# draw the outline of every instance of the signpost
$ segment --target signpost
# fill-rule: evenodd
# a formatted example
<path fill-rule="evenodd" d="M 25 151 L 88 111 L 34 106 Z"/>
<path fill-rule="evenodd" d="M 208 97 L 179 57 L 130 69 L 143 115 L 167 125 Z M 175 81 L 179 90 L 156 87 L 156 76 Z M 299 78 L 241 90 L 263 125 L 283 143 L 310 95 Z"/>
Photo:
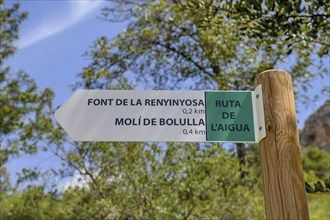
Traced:
<path fill-rule="evenodd" d="M 261 162 L 261 166 L 264 185 L 264 191 L 266 214 L 267 219 L 290 219 L 294 220 L 303 219 L 309 219 L 307 200 L 305 192 L 303 169 L 301 159 L 299 138 L 293 89 L 291 76 L 287 72 L 280 70 L 269 70 L 261 73 L 256 79 L 255 85 L 262 85 L 266 128 L 267 136 L 259 143 L 259 147 Z"/>
<path fill-rule="evenodd" d="M 259 143 L 264 186 L 265 203 L 267 219 L 309 219 L 307 201 L 304 188 L 304 180 L 300 154 L 298 132 L 291 78 L 289 74 L 280 70 L 271 70 L 261 73 L 256 79 L 256 91 L 249 91 L 128 91 L 98 90 L 81 90 L 77 92 L 62 106 L 55 112 L 55 116 L 58 121 L 74 141 L 159 141 L 214 142 Z"/>
<path fill-rule="evenodd" d="M 280 70 L 271 70 L 261 73 L 256 79 L 256 91 L 132 91 L 94 90 L 81 90 L 77 92 L 62 106 L 55 112 L 55 116 L 58 121 L 74 141 L 159 141 L 214 142 L 259 143 L 264 186 L 265 203 L 267 219 L 309 219 L 307 201 L 304 188 L 304 180 L 301 162 L 299 140 L 291 78 L 289 74 Z"/>
<path fill-rule="evenodd" d="M 241 142 L 248 143 L 258 142 L 265 136 L 264 115 L 263 110 L 261 86 L 258 86 L 255 91 L 163 91 L 107 90 L 79 90 L 63 105 L 55 112 L 55 116 L 58 121 L 74 141 L 162 141 L 185 142 Z"/>

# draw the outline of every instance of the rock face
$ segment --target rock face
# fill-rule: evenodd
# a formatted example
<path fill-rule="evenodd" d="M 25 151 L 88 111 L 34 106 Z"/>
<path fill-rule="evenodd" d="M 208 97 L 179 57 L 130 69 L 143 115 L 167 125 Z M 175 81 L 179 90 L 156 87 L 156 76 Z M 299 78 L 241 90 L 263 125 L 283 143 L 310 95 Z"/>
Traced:
<path fill-rule="evenodd" d="M 300 141 L 302 146 L 316 146 L 321 148 L 325 150 L 329 150 L 330 148 L 330 100 L 327 100 L 325 104 L 319 108 L 316 112 L 309 116 L 309 117 L 305 122 L 304 127 L 301 133 L 300 134 Z"/>

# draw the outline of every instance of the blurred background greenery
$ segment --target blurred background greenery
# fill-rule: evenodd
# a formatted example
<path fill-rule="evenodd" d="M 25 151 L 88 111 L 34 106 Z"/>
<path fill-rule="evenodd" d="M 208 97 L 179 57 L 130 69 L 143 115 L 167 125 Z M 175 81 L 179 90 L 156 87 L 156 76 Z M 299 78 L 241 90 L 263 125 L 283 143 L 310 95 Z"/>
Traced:
<path fill-rule="evenodd" d="M 52 114 L 57 108 L 53 106 L 54 92 L 50 89 L 40 89 L 24 70 L 14 74 L 4 61 L 16 53 L 15 41 L 19 38 L 19 26 L 28 15 L 20 10 L 18 3 L 8 7 L 0 0 L 1 37 L 0 102 L 1 167 L 0 174 L 0 210 L 1 220 L 90 219 L 257 219 L 265 219 L 263 192 L 258 146 L 244 144 L 228 145 L 205 143 L 201 144 L 181 143 L 73 143 L 54 119 Z M 90 62 L 78 75 L 72 89 L 134 89 L 138 85 L 150 89 L 198 89 L 245 90 L 254 88 L 254 78 L 262 71 L 275 68 L 287 69 L 293 79 L 297 104 L 305 104 L 311 81 L 319 77 L 328 79 L 329 69 L 323 64 L 329 62 L 329 3 L 325 1 L 299 1 L 295 0 L 281 1 L 221 1 L 209 0 L 167 1 L 163 0 L 147 1 L 110 0 L 102 12 L 103 19 L 110 22 L 128 21 L 128 28 L 112 40 L 104 36 L 97 39 L 86 55 Z M 306 188 L 311 219 L 329 219 L 330 212 L 329 174 L 330 170 L 329 147 L 329 100 L 307 120 L 300 134 L 302 146 L 302 161 L 305 172 Z M 12 182 L 5 164 L 13 159 L 28 155 L 42 155 L 48 153 L 60 159 L 61 165 L 49 169 L 25 168 L 18 173 L 16 182 Z M 328 97 L 329 87 L 325 87 L 323 96 Z M 66 184 L 60 184 L 65 178 Z"/>

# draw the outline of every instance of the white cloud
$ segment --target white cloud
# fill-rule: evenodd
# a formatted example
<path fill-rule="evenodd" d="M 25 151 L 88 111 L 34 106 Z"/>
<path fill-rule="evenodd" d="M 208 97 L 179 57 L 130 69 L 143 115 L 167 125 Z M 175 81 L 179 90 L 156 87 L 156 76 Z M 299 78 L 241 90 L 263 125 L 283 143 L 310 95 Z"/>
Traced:
<path fill-rule="evenodd" d="M 69 189 L 70 188 L 76 188 L 74 187 L 83 188 L 88 188 L 89 178 L 80 174 L 76 171 L 75 171 L 73 176 L 66 180 L 61 184 L 60 191 L 64 191 Z"/>
<path fill-rule="evenodd" d="M 76 24 L 82 21 L 89 15 L 96 10 L 100 8 L 102 1 L 69 1 L 69 7 L 66 13 L 58 13 L 58 18 L 55 20 L 47 20 L 38 25 L 30 31 L 23 35 L 21 39 L 18 43 L 19 48 L 22 49 L 32 45 L 42 40 L 52 36 L 59 33 Z"/>
<path fill-rule="evenodd" d="M 63 180 L 61 184 L 59 185 L 58 189 L 62 192 L 63 192 L 71 188 L 82 188 L 89 189 L 89 184 L 91 183 L 91 179 L 90 177 L 86 175 L 82 175 L 77 171 L 75 171 L 72 177 L 69 177 Z M 114 182 L 117 180 L 121 180 L 123 175 L 121 174 L 117 177 L 109 177 L 107 180 L 109 183 Z M 95 177 L 100 174 L 98 173 L 100 172 L 97 171 L 93 172 L 93 176 Z"/>

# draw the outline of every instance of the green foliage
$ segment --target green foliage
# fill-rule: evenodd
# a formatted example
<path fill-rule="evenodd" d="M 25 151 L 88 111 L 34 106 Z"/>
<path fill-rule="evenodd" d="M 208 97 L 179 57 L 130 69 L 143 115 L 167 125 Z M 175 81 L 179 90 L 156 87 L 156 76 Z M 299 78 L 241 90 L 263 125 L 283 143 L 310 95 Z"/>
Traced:
<path fill-rule="evenodd" d="M 172 88 L 180 89 L 187 88 L 198 89 L 202 88 L 221 89 L 251 89 L 257 74 L 265 70 L 275 68 L 283 68 L 293 75 L 296 91 L 299 95 L 305 90 L 313 77 L 325 75 L 327 71 L 322 63 L 317 64 L 313 59 L 318 56 L 323 57 L 328 56 L 330 26 L 326 20 L 330 17 L 326 1 L 296 1 L 292 0 L 284 2 L 278 1 L 216 1 L 212 0 L 196 1 L 136 1 L 138 2 L 112 0 L 103 11 L 104 18 L 111 21 L 130 20 L 129 28 L 112 40 L 102 37 L 97 40 L 92 50 L 86 55 L 92 57 L 92 62 L 85 70 L 98 73 L 91 76 L 84 71 L 80 74 L 81 79 L 75 87 L 91 87 L 90 81 L 96 81 L 98 88 L 107 88 L 110 81 L 124 79 L 130 77 L 139 82 L 147 83 L 151 88 L 165 89 Z"/>
<path fill-rule="evenodd" d="M 4 60 L 15 53 L 16 49 L 14 45 L 13 44 L 14 41 L 18 39 L 18 33 L 21 22 L 27 17 L 27 13 L 21 13 L 19 10 L 19 4 L 17 3 L 13 4 L 11 8 L 7 8 L 3 6 L 4 4 L 4 0 L 0 0 L 0 20 L 1 26 L 0 31 L 1 35 L 0 48 L 0 65 L 2 66 Z"/>
<path fill-rule="evenodd" d="M 316 194 L 307 194 L 308 203 L 310 218 L 312 220 L 325 220 L 329 219 L 330 213 L 330 193 L 318 193 Z"/>
<path fill-rule="evenodd" d="M 311 193 L 315 193 L 322 192 L 320 193 L 328 192 L 329 194 L 330 190 L 330 179 L 326 179 L 325 181 L 324 179 L 324 186 L 319 180 L 315 183 L 314 184 L 314 189 L 309 183 L 305 182 L 306 192 Z"/>
<path fill-rule="evenodd" d="M 305 172 L 304 174 L 305 180 L 305 187 L 307 193 L 326 193 L 324 192 L 330 193 L 330 154 L 326 151 L 317 147 L 310 146 L 303 149 L 302 154 L 303 167 Z"/>
<path fill-rule="evenodd" d="M 4 194 L 11 190 L 11 186 L 8 173 L 4 165 L 10 158 L 18 156 L 22 154 L 36 154 L 39 150 L 39 143 L 42 138 L 42 132 L 47 131 L 44 121 L 50 121 L 53 95 L 52 91 L 48 89 L 39 91 L 36 84 L 25 72 L 20 71 L 14 75 L 9 67 L 4 66 L 4 61 L 10 56 L 14 54 L 16 50 L 13 42 L 18 39 L 19 24 L 26 18 L 27 14 L 19 11 L 19 4 L 13 4 L 11 8 L 4 7 L 4 2 L 0 0 L 0 17 L 1 23 L 0 36 L 1 34 L 0 53 L 1 57 L 0 62 L 0 139 L 0 176 L 1 194 Z"/>
<path fill-rule="evenodd" d="M 329 3 L 326 1 L 313 1 L 289 0 L 287 1 L 238 1 L 229 4 L 231 7 L 232 16 L 237 18 L 240 17 L 247 30 L 247 34 L 251 37 L 256 37 L 267 40 L 271 44 L 277 41 L 284 41 L 288 49 L 288 53 L 290 53 L 298 46 L 308 47 L 308 44 L 313 42 L 319 45 L 317 53 L 321 56 L 328 54 L 330 44 L 329 43 L 329 35 L 328 37 L 329 25 L 328 20 L 330 16 L 329 11 Z M 256 31 L 249 31 L 248 28 L 252 28 Z M 299 41 L 303 45 L 296 45 Z"/>
<path fill-rule="evenodd" d="M 11 83 L 15 85 L 7 85 L 6 83 L 9 73 L 9 68 L 3 68 L 3 61 L 15 52 L 16 48 L 12 45 L 14 40 L 18 39 L 18 34 L 19 24 L 26 18 L 26 14 L 19 12 L 19 4 L 14 4 L 12 8 L 3 8 L 4 1 L 2 0 L 0 2 L 0 17 L 1 25 L 0 32 L 1 36 L 0 47 L 0 63 L 1 67 L 0 72 L 1 93 L 0 99 L 1 109 L 0 129 L 0 134 L 7 134 L 13 131 L 15 128 L 14 124 L 17 124 L 18 119 L 22 111 L 18 111 L 18 113 L 14 112 L 20 109 L 11 109 L 7 103 L 9 98 L 5 100 L 7 95 L 13 91 L 2 91 L 7 87 L 14 87 L 14 91 L 19 86 L 17 81 Z M 12 115 L 7 116 L 10 112 Z M 18 101 L 16 97 L 17 102 Z"/>
<path fill-rule="evenodd" d="M 0 201 L 0 216 L 2 220 L 34 220 L 57 219 L 66 219 L 65 212 L 65 204 L 58 199 L 49 194 L 45 193 L 43 187 L 35 186 L 30 186 L 22 192 L 12 194 L 6 197 Z"/>
<path fill-rule="evenodd" d="M 330 174 L 330 155 L 328 152 L 317 147 L 308 147 L 304 149 L 303 150 L 303 158 L 302 156 L 303 163 L 303 167 L 306 172 L 314 172 L 317 177 L 321 179 L 329 178 Z"/>
<path fill-rule="evenodd" d="M 200 149 L 192 144 L 147 145 L 131 143 L 108 146 L 102 143 L 92 145 L 94 152 L 104 150 L 102 154 L 97 155 L 104 159 L 107 166 L 100 166 L 102 161 L 98 160 L 99 166 L 96 173 L 91 167 L 86 169 L 81 178 L 88 180 L 88 187 L 67 189 L 59 199 L 43 192 L 43 187 L 30 187 L 22 193 L 11 195 L 1 202 L 3 219 L 123 219 L 127 218 L 136 219 L 238 219 L 255 218 L 260 219 L 264 218 L 261 192 L 255 189 L 244 186 L 243 181 L 240 177 L 238 159 L 230 153 L 218 146 L 214 145 Z"/>
<path fill-rule="evenodd" d="M 309 210 L 311 219 L 328 219 L 330 212 L 330 175 L 329 171 L 330 167 L 330 156 L 328 152 L 323 150 L 316 147 L 306 147 L 302 152 L 303 165 L 305 172 L 305 186 L 307 194 Z"/>

